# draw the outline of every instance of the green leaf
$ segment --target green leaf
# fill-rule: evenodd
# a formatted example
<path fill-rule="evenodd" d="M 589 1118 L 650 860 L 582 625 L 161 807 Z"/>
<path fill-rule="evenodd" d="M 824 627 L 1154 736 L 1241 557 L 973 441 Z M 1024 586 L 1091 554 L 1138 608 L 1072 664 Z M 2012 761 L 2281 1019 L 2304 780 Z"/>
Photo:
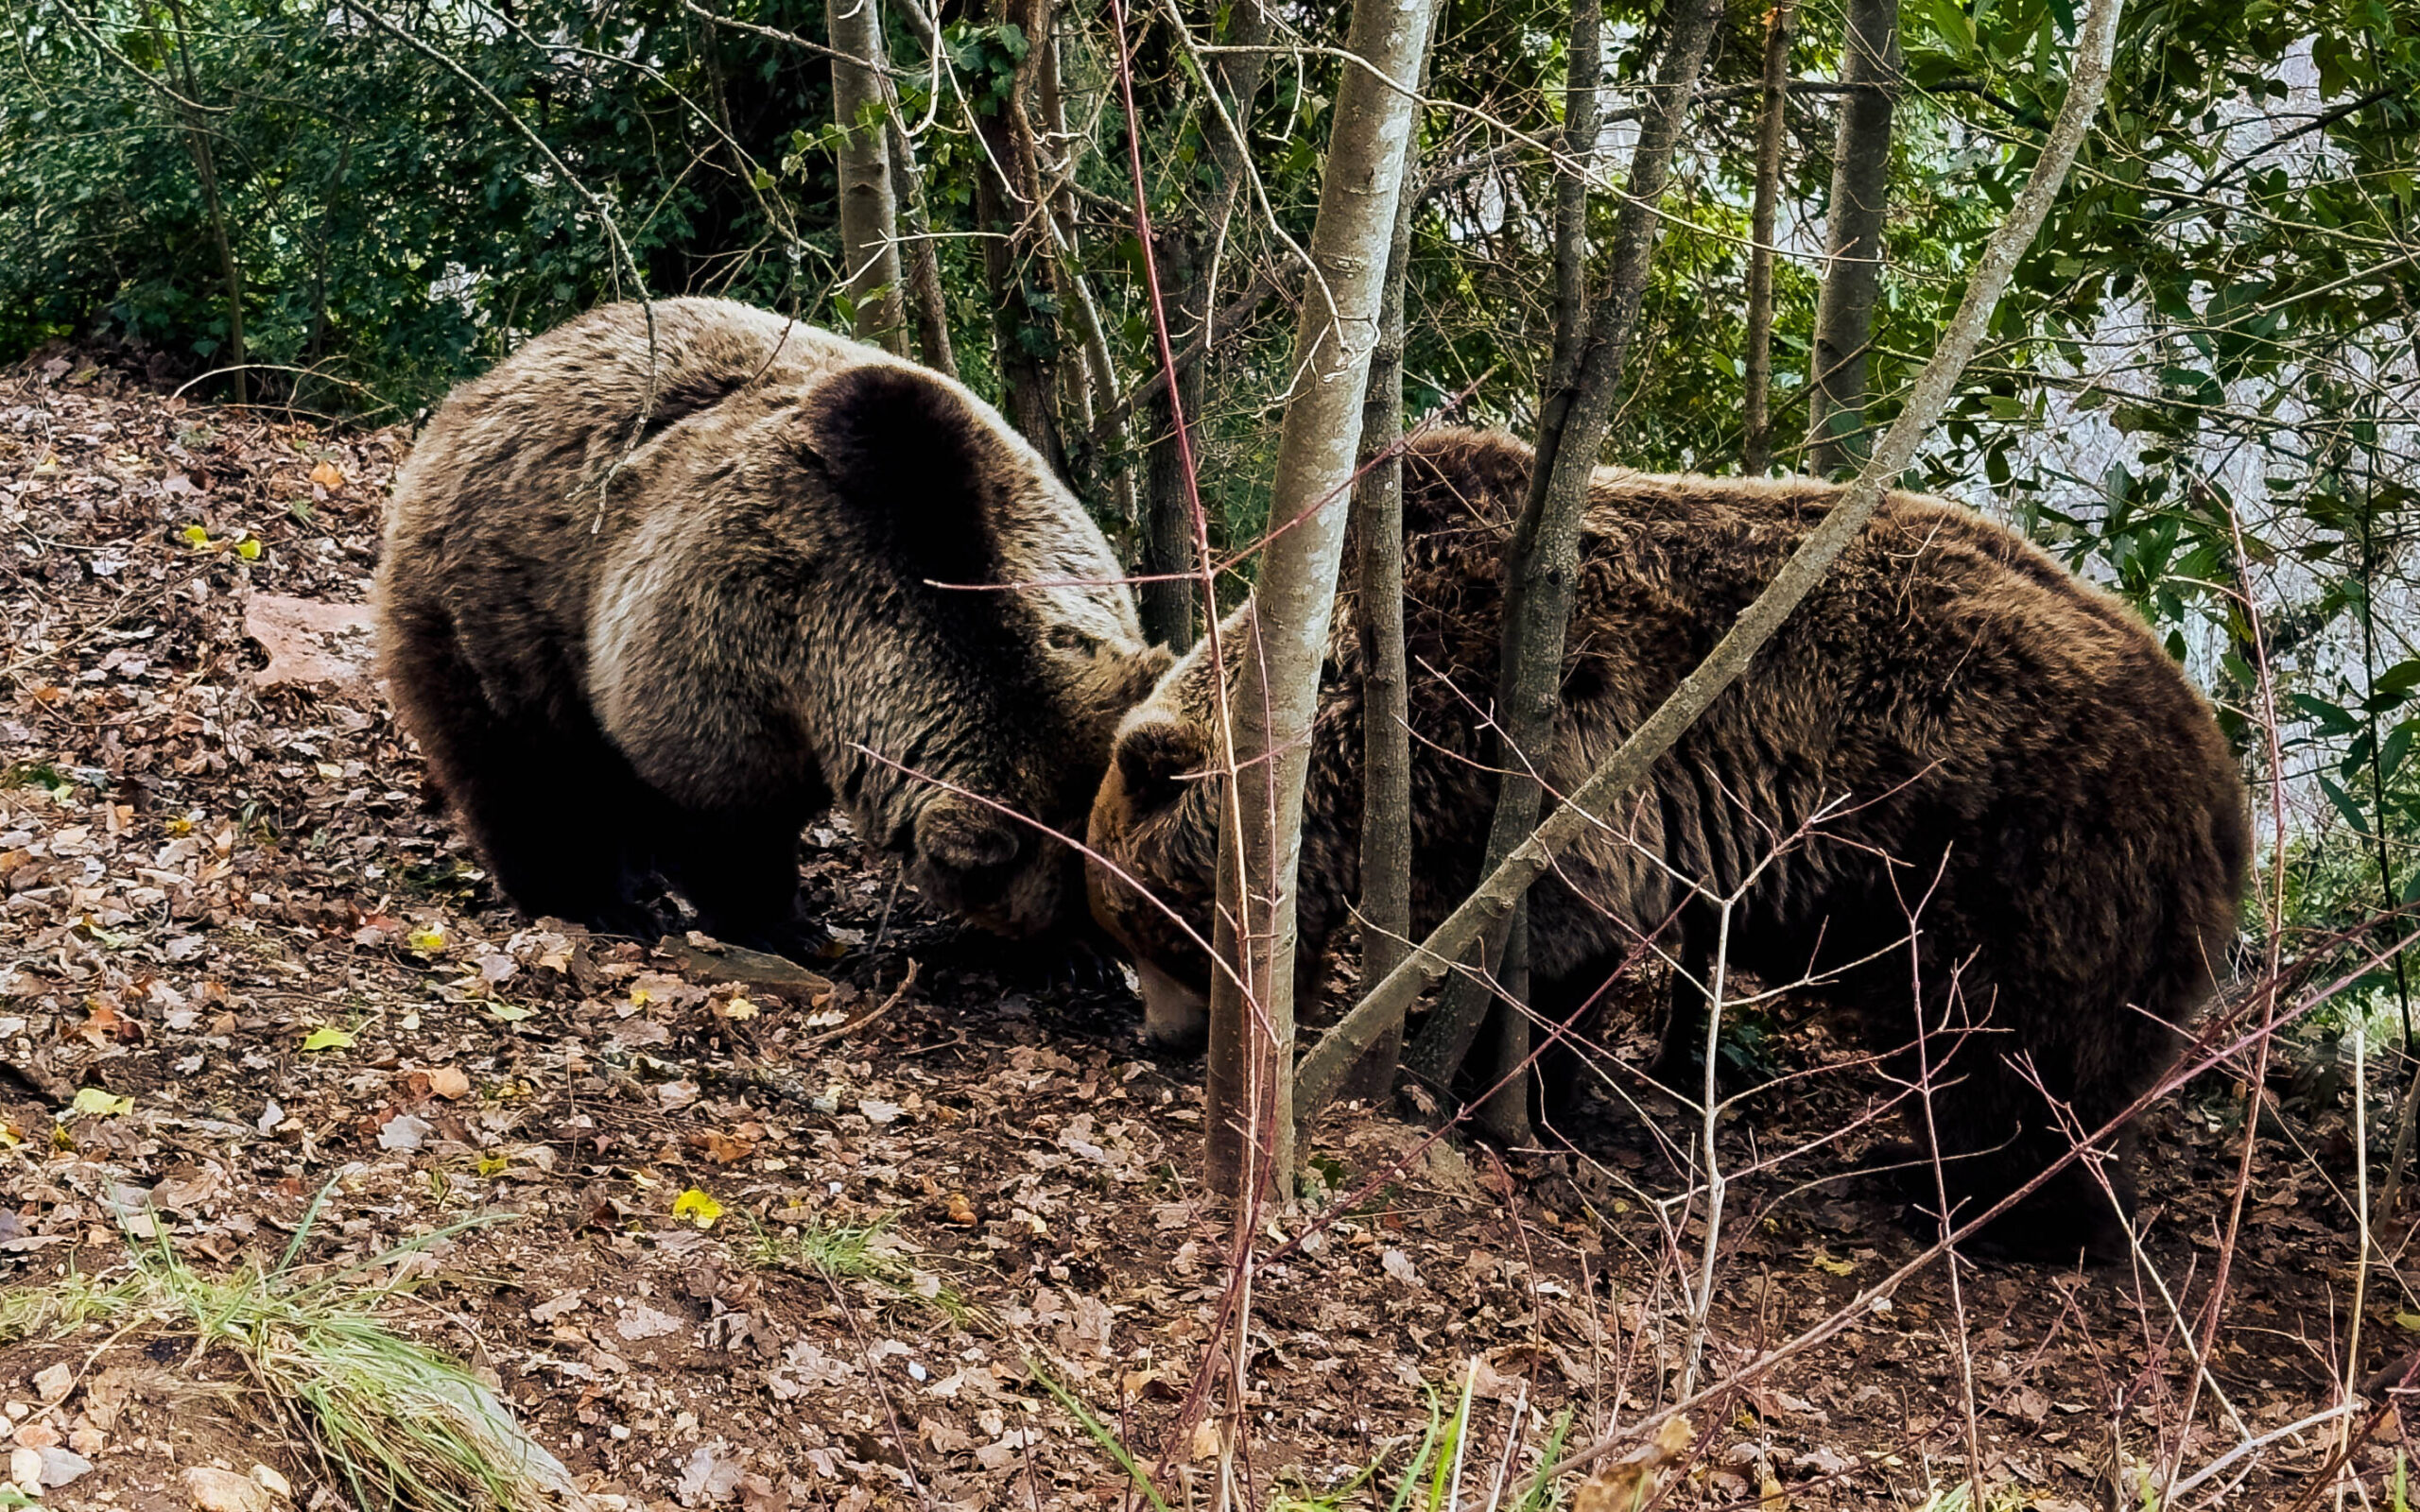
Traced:
<path fill-rule="evenodd" d="M 304 1039 L 302 1047 L 306 1053 L 331 1049 L 349 1048 L 354 1045 L 355 1038 L 353 1033 L 329 1025 L 321 1025 L 313 1029 Z"/>
<path fill-rule="evenodd" d="M 493 1018 L 507 1023 L 518 1022 L 532 1017 L 534 1009 L 501 1000 L 491 1000 L 486 1005 L 487 1011 Z"/>
<path fill-rule="evenodd" d="M 2357 834 L 2369 834 L 2370 822 L 2359 805 L 2343 788 L 2325 774 L 2320 774 L 2318 780 L 2324 791 L 2340 815 Z"/>

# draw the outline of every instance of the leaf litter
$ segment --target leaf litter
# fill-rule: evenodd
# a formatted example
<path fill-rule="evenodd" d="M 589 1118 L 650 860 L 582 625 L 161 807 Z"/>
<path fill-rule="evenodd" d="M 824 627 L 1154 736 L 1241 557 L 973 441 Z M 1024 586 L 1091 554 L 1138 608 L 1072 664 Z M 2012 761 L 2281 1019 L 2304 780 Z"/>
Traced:
<path fill-rule="evenodd" d="M 0 379 L 1 625 L 0 964 L 0 1366 L 12 1482 L 22 1493 L 259 1511 L 360 1499 L 306 1421 L 264 1408 L 234 1351 L 210 1349 L 169 1311 L 73 1318 L 61 1300 L 173 1271 L 199 1289 L 278 1276 L 436 1363 L 441 1409 L 527 1444 L 558 1495 L 600 1508 L 1111 1505 L 1132 1490 L 1093 1426 L 1199 1503 L 1223 1435 L 1184 1414 L 1219 1321 L 1233 1234 L 1199 1188 L 1200 1065 L 1153 1058 L 1115 977 L 970 936 L 904 897 L 884 931 L 892 878 L 836 817 L 807 834 L 806 899 L 847 948 L 816 972 L 683 938 L 654 950 L 512 915 L 422 788 L 418 765 L 364 673 L 363 610 L 400 432 L 337 432 L 151 394 L 107 354 L 90 363 L 33 362 Z M 1346 1485 L 1378 1458 L 1400 1470 L 1455 1397 L 1466 1398 L 1464 1461 L 1533 1470 L 1553 1415 L 1573 1409 L 1575 1444 L 1670 1400 L 1688 1351 L 1669 1256 L 1698 1231 L 1658 1223 L 1664 1153 L 1641 1133 L 1519 1157 L 1501 1190 L 1417 1125 L 1364 1113 L 1330 1118 L 1313 1143 L 1352 1208 L 1278 1220 L 1295 1245 L 1253 1279 L 1251 1472 L 1268 1496 Z M 1989 1478 L 2041 1507 L 2094 1505 L 2176 1434 L 2182 1379 L 2158 1299 L 2133 1275 L 1981 1267 L 1954 1300 L 1937 1270 L 1714 1412 L 1564 1483 L 1585 1499 L 1657 1486 L 1669 1505 L 1872 1506 L 1961 1479 L 1968 1368 Z M 2267 1157 L 2213 1370 L 2251 1432 L 2295 1421 L 2327 1400 L 2353 1235 L 2312 1171 Z M 1708 1358 L 1734 1366 L 1823 1317 L 1914 1251 L 1890 1203 L 1854 1183 L 1742 1182 L 1708 1319 Z M 2233 1147 L 2221 1097 L 2159 1110 L 2147 1128 L 2151 1246 L 2172 1276 L 2209 1267 Z M 1815 1078 L 1800 1099 L 1762 1110 L 1727 1158 L 1855 1119 L 1860 1084 Z M 2307 1434 L 2252 1460 L 2253 1481 L 2316 1469 L 2325 1446 Z M 1782 1035 L 1806 1065 L 1842 1054 L 1817 1021 Z M 2371 1294 L 2376 1340 L 2420 1299 Z M 2197 1462 L 2231 1446 L 2204 1412 L 2187 1445 Z"/>

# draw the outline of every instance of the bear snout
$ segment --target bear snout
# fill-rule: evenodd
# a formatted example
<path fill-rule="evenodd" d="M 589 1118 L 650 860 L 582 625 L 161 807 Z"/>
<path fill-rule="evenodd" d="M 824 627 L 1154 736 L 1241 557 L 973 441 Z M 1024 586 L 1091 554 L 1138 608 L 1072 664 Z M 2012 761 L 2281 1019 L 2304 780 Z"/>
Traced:
<path fill-rule="evenodd" d="M 1152 1044 L 1166 1050 L 1185 1054 L 1199 1053 L 1207 1045 L 1209 1023 L 1207 994 L 1165 973 L 1147 961 L 1136 960 L 1135 967 L 1144 1003 L 1146 1037 Z"/>

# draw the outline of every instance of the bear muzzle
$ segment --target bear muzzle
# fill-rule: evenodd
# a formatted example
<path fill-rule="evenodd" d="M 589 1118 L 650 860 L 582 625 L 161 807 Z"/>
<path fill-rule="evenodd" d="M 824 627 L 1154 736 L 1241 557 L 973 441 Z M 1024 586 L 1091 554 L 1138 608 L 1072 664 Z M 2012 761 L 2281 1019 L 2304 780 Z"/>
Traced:
<path fill-rule="evenodd" d="M 1138 959 L 1134 965 L 1143 998 L 1146 1037 L 1152 1044 L 1170 1051 L 1194 1054 L 1206 1046 L 1209 1025 L 1208 1000 L 1203 992 L 1165 973 L 1148 962 Z"/>

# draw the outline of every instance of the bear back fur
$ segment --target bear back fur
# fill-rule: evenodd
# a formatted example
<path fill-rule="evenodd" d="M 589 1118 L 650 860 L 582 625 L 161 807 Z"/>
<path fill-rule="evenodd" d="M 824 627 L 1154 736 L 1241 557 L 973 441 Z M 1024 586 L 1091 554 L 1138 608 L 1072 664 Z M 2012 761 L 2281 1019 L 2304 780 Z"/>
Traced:
<path fill-rule="evenodd" d="M 944 903 L 1008 933 L 1031 934 L 1058 919 L 1072 878 L 1069 851 L 937 780 L 1057 828 L 1077 821 L 1102 768 L 1115 718 L 1167 662 L 1146 649 L 1114 555 L 1080 505 L 993 409 L 954 382 L 849 340 L 728 301 L 685 299 L 602 307 L 536 339 L 449 397 L 415 447 L 395 485 L 378 588 L 387 676 L 400 713 L 507 889 L 528 910 L 635 928 L 633 896 L 644 873 L 665 876 L 736 936 L 786 928 L 798 825 L 837 797 L 869 840 L 910 854 L 920 882 Z"/>
<path fill-rule="evenodd" d="M 1734 894 L 1729 965 L 1853 1005 L 1908 1073 L 1921 1009 L 1953 1190 L 1996 1197 L 2066 1149 L 2034 1074 L 2091 1129 L 2118 1114 L 2173 1060 L 2225 968 L 2250 848 L 2241 781 L 2210 710 L 2133 612 L 2012 533 L 1944 501 L 1895 492 L 1777 634 L 1599 830 L 1570 849 L 1531 895 L 1530 951 L 1536 1006 L 1555 1016 L 1579 1005 L 1649 936 L 1671 954 L 1687 918 Z M 1842 491 L 1815 481 L 1712 479 L 1599 469 L 1589 508 L 1553 748 L 1530 754 L 1554 791 L 1574 790 L 1708 652 Z M 1496 690 L 1505 546 L 1528 483 L 1531 450 L 1505 435 L 1447 429 L 1414 442 L 1405 467 L 1407 647 L 1411 677 L 1414 937 L 1431 928 L 1476 885 L 1496 789 L 1494 732 L 1483 717 Z M 1198 650 L 1128 716 L 1092 818 L 1091 844 L 1207 936 L 1219 783 L 1205 778 L 1211 670 Z M 1350 591 L 1340 595 L 1313 737 L 1298 901 L 1305 954 L 1324 950 L 1359 890 L 1361 620 Z M 1207 969 L 1184 931 L 1102 868 L 1089 879 L 1097 916 L 1165 975 L 1199 982 Z M 2071 1179 L 2035 1207 L 2071 1215 L 2107 1203 Z"/>

